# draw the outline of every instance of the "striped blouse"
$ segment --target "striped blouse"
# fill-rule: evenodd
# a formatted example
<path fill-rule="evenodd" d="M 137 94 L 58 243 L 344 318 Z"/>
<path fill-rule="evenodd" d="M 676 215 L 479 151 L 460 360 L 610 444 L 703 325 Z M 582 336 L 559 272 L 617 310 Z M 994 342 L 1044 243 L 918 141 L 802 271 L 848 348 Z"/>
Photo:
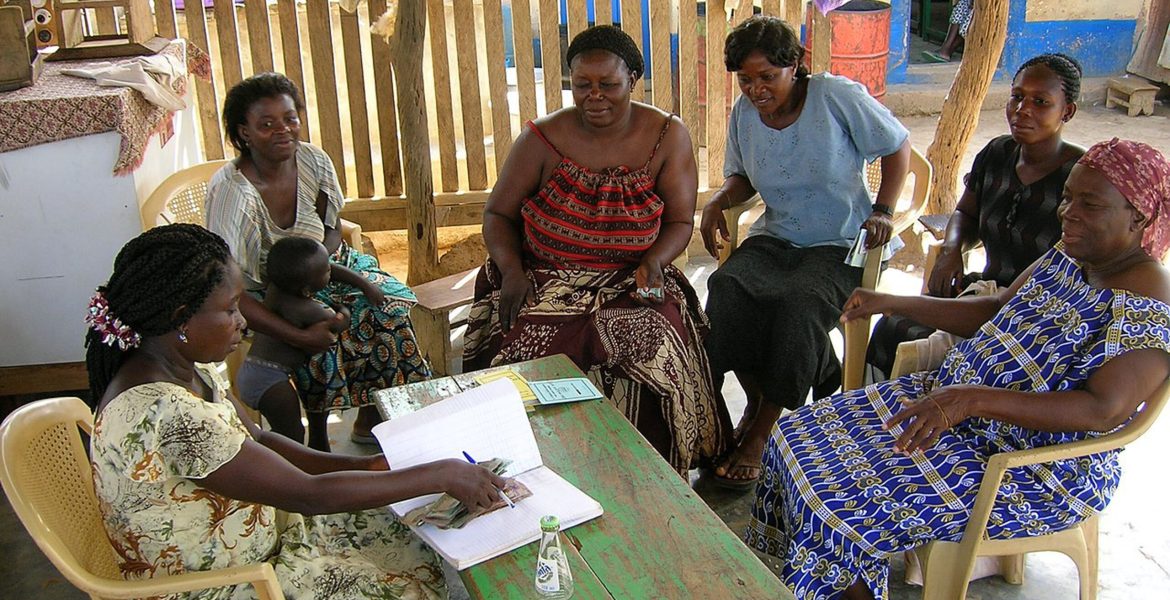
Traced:
<path fill-rule="evenodd" d="M 250 291 L 258 291 L 266 287 L 265 265 L 268 251 L 277 240 L 290 236 L 307 237 L 323 242 L 326 224 L 334 228 L 338 227 L 339 216 L 344 200 L 334 166 L 326 153 L 312 144 L 301 142 L 296 153 L 298 175 L 296 220 L 290 228 L 281 228 L 273 220 L 258 191 L 233 162 L 226 165 L 214 175 L 208 185 L 207 200 L 207 228 L 225 239 L 244 276 L 245 288 Z M 328 200 L 323 223 L 316 210 L 316 199 L 322 191 Z"/>

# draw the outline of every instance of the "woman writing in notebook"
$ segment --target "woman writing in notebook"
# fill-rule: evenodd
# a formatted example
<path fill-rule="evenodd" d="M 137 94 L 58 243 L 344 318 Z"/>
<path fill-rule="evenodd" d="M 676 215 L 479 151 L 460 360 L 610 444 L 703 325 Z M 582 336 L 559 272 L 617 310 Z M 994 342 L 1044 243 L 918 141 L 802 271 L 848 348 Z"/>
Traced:
<path fill-rule="evenodd" d="M 260 430 L 228 394 L 221 378 L 201 364 L 221 361 L 239 344 L 246 322 L 238 310 L 244 283 L 223 239 L 200 227 L 186 224 L 155 228 L 130 241 L 118 254 L 109 283 L 99 288 L 89 305 L 86 360 L 96 412 L 91 448 L 95 486 L 107 531 L 127 579 L 199 571 L 266 561 L 272 563 L 286 598 L 441 598 L 447 593 L 437 558 L 383 507 L 395 501 L 445 491 L 473 508 L 493 505 L 506 481 L 483 468 L 461 460 L 448 460 L 392 471 L 382 455 L 357 457 L 335 455 L 307 448 L 279 434 Z M 245 584 L 223 597 L 248 598 L 253 590 Z"/>
<path fill-rule="evenodd" d="M 577 364 L 679 473 L 722 452 L 728 430 L 726 409 L 715 401 L 702 342 L 707 326 L 692 286 L 671 262 L 683 252 L 691 236 L 698 176 L 689 135 L 679 118 L 630 99 L 644 67 L 641 54 L 631 38 L 616 27 L 598 25 L 575 36 L 567 51 L 574 104 L 528 124 L 515 142 L 485 208 L 483 231 L 490 257 L 478 278 L 465 341 L 464 368 L 468 370 L 565 353 Z"/>

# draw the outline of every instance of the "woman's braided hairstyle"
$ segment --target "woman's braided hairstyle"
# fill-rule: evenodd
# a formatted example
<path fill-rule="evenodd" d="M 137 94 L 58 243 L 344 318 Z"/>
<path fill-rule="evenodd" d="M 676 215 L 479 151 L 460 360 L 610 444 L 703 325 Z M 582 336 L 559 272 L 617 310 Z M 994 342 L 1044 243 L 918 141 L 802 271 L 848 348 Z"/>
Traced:
<path fill-rule="evenodd" d="M 1073 57 L 1060 53 L 1049 53 L 1036 56 L 1024 62 L 1015 73 L 1013 79 L 1019 76 L 1022 72 L 1030 67 L 1040 65 L 1047 67 L 1061 80 L 1062 89 L 1067 103 L 1072 104 L 1078 101 L 1081 88 L 1082 67 Z"/>
<path fill-rule="evenodd" d="M 747 19 L 730 32 L 725 41 L 724 56 L 726 71 L 733 72 L 740 70 L 743 63 L 752 52 L 759 51 L 774 65 L 781 68 L 796 67 L 794 75 L 798 78 L 803 78 L 809 73 L 803 62 L 805 51 L 796 32 L 784 21 L 774 16 L 756 15 Z"/>
<path fill-rule="evenodd" d="M 174 224 L 151 229 L 128 242 L 117 255 L 108 283 L 98 288 L 108 300 L 110 312 L 143 338 L 165 334 L 186 323 L 224 278 L 231 256 L 227 244 L 217 235 L 200 226 L 191 224 Z M 96 406 L 127 354 L 135 349 L 124 350 L 103 343 L 101 334 L 90 328 L 86 334 L 86 363 L 93 402 Z"/>

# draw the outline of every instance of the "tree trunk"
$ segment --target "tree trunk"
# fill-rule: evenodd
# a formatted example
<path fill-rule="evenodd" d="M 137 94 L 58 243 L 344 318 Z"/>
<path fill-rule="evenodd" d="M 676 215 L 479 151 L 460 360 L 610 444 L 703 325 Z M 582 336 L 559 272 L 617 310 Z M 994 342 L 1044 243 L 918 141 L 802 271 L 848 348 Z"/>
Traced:
<path fill-rule="evenodd" d="M 981 0 L 974 3 L 974 14 L 965 44 L 965 51 L 957 74 L 944 103 L 934 139 L 925 155 L 933 167 L 932 193 L 925 210 L 926 214 L 951 214 L 959 197 L 956 187 L 961 162 L 971 136 L 977 126 L 981 107 L 1002 54 L 1005 40 L 1010 0 Z"/>
<path fill-rule="evenodd" d="M 407 283 L 413 285 L 437 278 L 438 264 L 437 227 L 427 125 L 422 68 L 424 40 L 426 24 L 426 2 L 420 1 L 398 3 L 397 21 L 391 41 L 391 60 L 396 82 L 397 99 L 402 137 L 402 157 L 404 165 L 404 189 L 408 204 L 408 218 L 407 233 L 409 258 Z"/>

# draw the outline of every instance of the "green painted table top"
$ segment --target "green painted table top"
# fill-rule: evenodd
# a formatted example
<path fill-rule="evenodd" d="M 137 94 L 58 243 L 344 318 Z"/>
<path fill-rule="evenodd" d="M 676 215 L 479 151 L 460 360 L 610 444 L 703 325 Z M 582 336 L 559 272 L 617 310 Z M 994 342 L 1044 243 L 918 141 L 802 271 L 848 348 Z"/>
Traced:
<path fill-rule="evenodd" d="M 529 417 L 545 464 L 603 505 L 605 515 L 565 531 L 575 587 L 574 598 L 645 598 L 720 597 L 790 599 L 794 597 L 767 568 L 671 468 L 621 414 L 609 402 L 591 401 L 537 408 Z M 565 355 L 558 355 L 532 361 L 382 390 L 374 395 L 383 417 L 392 419 L 475 386 L 474 375 L 510 368 L 532 381 L 584 375 Z M 537 547 L 535 542 L 459 573 L 473 598 L 514 598 L 535 597 L 533 581 Z"/>

